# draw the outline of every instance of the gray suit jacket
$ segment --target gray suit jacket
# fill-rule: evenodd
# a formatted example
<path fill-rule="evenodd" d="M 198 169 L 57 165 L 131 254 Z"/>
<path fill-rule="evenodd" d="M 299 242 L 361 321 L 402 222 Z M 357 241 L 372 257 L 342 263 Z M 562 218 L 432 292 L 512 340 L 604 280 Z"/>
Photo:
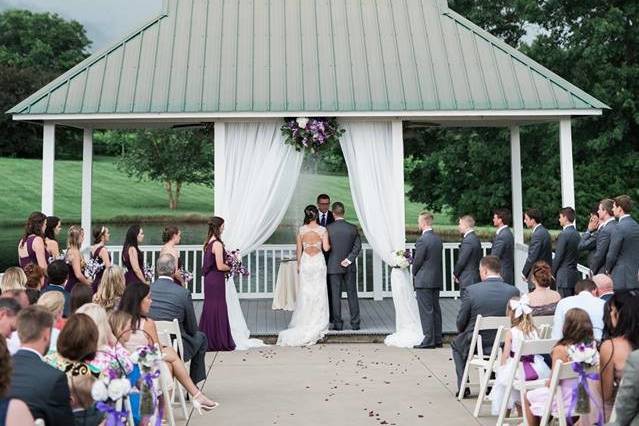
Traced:
<path fill-rule="evenodd" d="M 596 249 L 589 266 L 594 276 L 595 275 L 601 273 L 605 273 L 606 260 L 611 242 L 614 234 L 617 232 L 617 221 L 613 220 L 598 230 L 596 241 Z"/>
<path fill-rule="evenodd" d="M 639 269 L 639 224 L 631 217 L 626 217 L 619 220 L 616 231 L 612 236 L 609 249 L 606 258 L 606 272 L 612 275 L 615 290 L 629 289 L 639 287 L 638 277 Z"/>
<path fill-rule="evenodd" d="M 588 265 L 591 265 L 596 250 L 596 246 L 597 230 L 591 232 L 587 230 L 581 235 L 581 239 L 578 248 L 579 251 L 587 251 L 588 261 Z"/>
<path fill-rule="evenodd" d="M 506 283 L 514 284 L 514 237 L 510 228 L 503 228 L 494 238 L 492 244 L 491 254 L 499 258 L 501 262 L 501 267 L 502 271 L 501 275 Z"/>
<path fill-rule="evenodd" d="M 356 260 L 361 250 L 361 240 L 358 230 L 356 226 L 347 222 L 342 219 L 340 219 L 327 226 L 328 235 L 331 247 L 327 263 L 327 274 L 343 274 L 356 270 Z M 344 259 L 348 259 L 351 263 L 347 268 L 342 267 L 341 263 Z"/>
<path fill-rule="evenodd" d="M 616 419 L 611 425 L 627 426 L 625 425 L 635 426 L 639 426 L 639 350 L 635 350 L 628 357 L 625 364 L 623 376 L 623 380 L 618 390 L 615 402 Z"/>
<path fill-rule="evenodd" d="M 578 273 L 577 268 L 579 253 L 578 249 L 581 238 L 578 232 L 574 226 L 569 226 L 564 229 L 557 238 L 555 256 L 552 265 L 552 271 L 556 281 L 557 288 L 574 288 L 578 277 Z"/>
<path fill-rule="evenodd" d="M 520 295 L 519 290 L 514 286 L 506 283 L 500 279 L 496 278 L 490 278 L 483 282 L 478 283 L 467 287 L 463 295 L 460 309 L 458 313 L 456 323 L 459 334 L 455 339 L 457 347 L 464 353 L 467 353 L 477 316 L 505 316 L 508 302 L 511 298 Z M 483 347 L 489 352 L 494 340 L 495 332 L 482 332 Z"/>
<path fill-rule="evenodd" d="M 460 288 L 464 288 L 478 282 L 480 280 L 479 273 L 479 265 L 482 255 L 481 243 L 475 232 L 469 232 L 463 239 L 460 246 L 458 259 L 454 267 L 453 275 L 460 281 Z"/>
<path fill-rule="evenodd" d="M 533 264 L 536 262 L 542 260 L 548 263 L 548 265 L 552 265 L 552 248 L 550 234 L 541 223 L 534 231 L 531 238 L 528 250 L 528 256 L 523 269 L 522 273 L 525 277 L 529 277 Z"/>
<path fill-rule="evenodd" d="M 443 289 L 442 257 L 443 245 L 440 237 L 431 230 L 423 233 L 421 237 L 416 241 L 413 266 L 412 271 L 414 278 L 414 288 L 424 288 Z"/>
<path fill-rule="evenodd" d="M 184 348 L 184 360 L 190 360 L 196 349 L 195 338 L 198 328 L 191 295 L 187 289 L 166 278 L 160 278 L 150 285 L 150 289 L 152 301 L 149 316 L 156 321 L 172 321 L 175 317 L 180 325 Z"/>

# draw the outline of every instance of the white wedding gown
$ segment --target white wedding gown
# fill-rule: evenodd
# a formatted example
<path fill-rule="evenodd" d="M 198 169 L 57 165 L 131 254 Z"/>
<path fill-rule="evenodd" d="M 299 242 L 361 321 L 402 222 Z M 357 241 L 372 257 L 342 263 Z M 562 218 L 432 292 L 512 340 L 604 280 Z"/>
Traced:
<path fill-rule="evenodd" d="M 300 260 L 299 288 L 291 321 L 288 328 L 279 333 L 277 345 L 284 346 L 309 346 L 314 344 L 325 336 L 328 330 L 329 320 L 329 311 L 326 274 L 326 265 L 320 241 L 313 244 L 303 243 L 304 250 Z M 300 229 L 300 233 L 315 232 L 321 237 L 326 231 L 323 227 L 313 230 L 305 226 Z M 319 253 L 311 255 L 307 253 L 307 249 L 312 247 L 318 249 Z"/>
<path fill-rule="evenodd" d="M 246 324 L 243 312 L 241 308 L 233 278 L 226 279 L 226 299 L 229 323 L 233 340 L 236 346 L 235 350 L 247 350 L 251 348 L 268 346 L 261 340 L 254 338 L 250 338 L 250 332 Z"/>
<path fill-rule="evenodd" d="M 394 269 L 391 271 L 392 295 L 395 311 L 396 332 L 387 336 L 384 341 L 387 346 L 391 346 L 403 348 L 410 348 L 421 343 L 424 338 L 415 292 L 412 287 L 409 274 L 407 269 Z M 403 277 L 398 275 L 403 273 Z"/>

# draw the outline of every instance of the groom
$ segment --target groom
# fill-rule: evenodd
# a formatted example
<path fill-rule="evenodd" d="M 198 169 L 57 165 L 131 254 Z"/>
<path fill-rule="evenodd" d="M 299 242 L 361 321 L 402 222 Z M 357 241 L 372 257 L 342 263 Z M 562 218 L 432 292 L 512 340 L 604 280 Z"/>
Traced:
<path fill-rule="evenodd" d="M 328 259 L 327 265 L 328 283 L 329 281 L 333 325 L 333 329 L 337 331 L 342 330 L 343 324 L 341 313 L 341 290 L 345 283 L 348 299 L 349 309 L 351 320 L 351 326 L 353 330 L 360 330 L 360 320 L 356 278 L 356 261 L 361 249 L 361 240 L 356 226 L 345 221 L 344 217 L 345 209 L 341 202 L 335 202 L 332 206 L 332 212 L 335 218 L 335 222 L 327 226 L 328 233 L 331 249 Z"/>

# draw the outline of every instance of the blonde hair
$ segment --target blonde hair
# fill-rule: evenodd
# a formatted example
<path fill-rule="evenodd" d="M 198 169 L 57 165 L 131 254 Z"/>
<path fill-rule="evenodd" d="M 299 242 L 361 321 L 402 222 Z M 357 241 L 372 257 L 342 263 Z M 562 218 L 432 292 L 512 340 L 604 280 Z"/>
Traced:
<path fill-rule="evenodd" d="M 79 250 L 81 245 L 80 240 L 81 234 L 83 233 L 83 229 L 79 226 L 75 225 L 69 226 L 68 232 L 67 245 L 67 249 L 71 248 L 75 248 Z"/>
<path fill-rule="evenodd" d="M 22 268 L 18 267 L 9 267 L 3 274 L 0 286 L 1 291 L 4 292 L 10 290 L 26 289 L 27 278 L 25 273 Z"/>
<path fill-rule="evenodd" d="M 115 310 L 109 313 L 108 320 L 109 324 L 111 327 L 112 332 L 115 336 L 115 338 L 119 340 L 126 331 L 131 330 L 132 316 L 128 313 L 124 311 L 119 310 Z"/>
<path fill-rule="evenodd" d="M 475 220 L 473 216 L 469 215 L 465 215 L 460 217 L 460 220 L 465 223 L 468 227 L 473 228 L 475 225 Z"/>
<path fill-rule="evenodd" d="M 519 328 L 523 333 L 525 337 L 531 336 L 532 334 L 537 332 L 537 329 L 534 323 L 532 313 L 522 313 L 522 315 L 518 317 L 515 317 L 515 311 L 511 308 L 510 301 L 519 301 L 522 299 L 519 297 L 512 297 L 507 304 L 507 309 L 506 314 L 511 320 L 511 326 Z"/>
<path fill-rule="evenodd" d="M 83 313 L 90 317 L 96 325 L 98 330 L 98 349 L 106 346 L 110 346 L 115 340 L 113 333 L 110 326 L 106 310 L 100 305 L 93 303 L 87 303 L 77 309 L 76 313 Z"/>
<path fill-rule="evenodd" d="M 58 315 L 62 313 L 64 309 L 65 300 L 64 296 L 61 292 L 55 291 L 48 291 L 41 295 L 37 302 L 37 305 L 41 306 L 49 312 L 54 315 Z"/>
<path fill-rule="evenodd" d="M 432 224 L 434 217 L 433 213 L 429 211 L 423 210 L 425 211 L 420 212 L 419 216 L 419 220 L 424 220 L 428 225 L 432 225 Z"/>
<path fill-rule="evenodd" d="M 93 297 L 93 302 L 101 306 L 108 311 L 114 309 L 117 302 L 124 292 L 125 284 L 124 269 L 117 265 L 111 265 L 105 269 L 96 293 Z"/>

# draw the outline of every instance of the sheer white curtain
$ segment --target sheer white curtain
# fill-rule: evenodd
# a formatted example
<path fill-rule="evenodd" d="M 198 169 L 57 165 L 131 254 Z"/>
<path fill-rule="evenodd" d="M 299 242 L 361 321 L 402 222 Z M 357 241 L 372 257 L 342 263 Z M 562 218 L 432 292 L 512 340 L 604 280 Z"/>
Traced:
<path fill-rule="evenodd" d="M 393 252 L 405 247 L 404 177 L 403 143 L 401 139 L 401 122 L 375 122 L 353 121 L 341 123 L 346 131 L 340 142 L 348 169 L 350 185 L 355 209 L 366 237 L 376 254 L 392 266 L 394 262 Z M 396 332 L 386 337 L 385 342 L 388 346 L 411 347 L 422 342 L 423 336 L 418 309 L 409 270 L 393 268 L 391 272 L 392 293 L 396 317 Z M 393 132 L 398 132 L 394 139 Z"/>
<path fill-rule="evenodd" d="M 280 223 L 292 198 L 299 175 L 303 159 L 303 153 L 295 151 L 292 146 L 285 144 L 280 130 L 281 122 L 224 123 L 223 140 L 216 143 L 216 167 L 221 167 L 223 172 L 216 175 L 215 189 L 216 193 L 215 213 L 225 219 L 224 242 L 229 250 L 239 249 L 243 256 L 247 255 L 265 242 L 273 233 Z M 261 340 L 251 338 L 240 305 L 233 279 L 227 279 L 226 298 L 232 335 L 236 345 L 236 351 L 263 345 Z"/>

